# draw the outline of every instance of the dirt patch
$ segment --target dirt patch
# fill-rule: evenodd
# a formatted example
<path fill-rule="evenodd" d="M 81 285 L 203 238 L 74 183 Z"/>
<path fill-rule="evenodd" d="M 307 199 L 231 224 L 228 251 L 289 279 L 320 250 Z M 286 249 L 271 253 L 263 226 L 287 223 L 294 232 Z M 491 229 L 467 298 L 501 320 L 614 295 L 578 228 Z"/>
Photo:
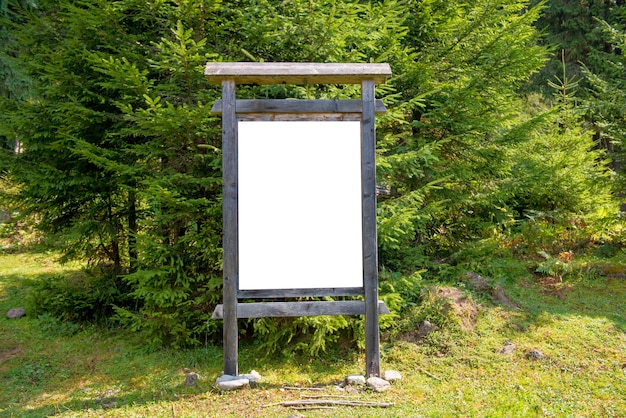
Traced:
<path fill-rule="evenodd" d="M 429 334 L 434 331 L 439 329 L 429 321 L 426 320 L 421 322 L 419 326 L 416 330 L 412 330 L 404 334 L 400 337 L 403 341 L 415 343 L 423 339 Z"/>
<path fill-rule="evenodd" d="M 1 364 L 6 361 L 12 357 L 22 353 L 22 349 L 20 347 L 16 347 L 11 349 L 0 351 L 0 364 Z"/>
<path fill-rule="evenodd" d="M 473 331 L 475 326 L 475 321 L 478 314 L 478 308 L 472 299 L 462 291 L 454 287 L 444 287 L 434 286 L 429 289 L 430 295 L 441 302 L 443 314 L 453 314 L 458 320 L 462 330 L 467 331 Z"/>
<path fill-rule="evenodd" d="M 568 283 L 563 282 L 561 278 L 550 276 L 542 277 L 535 278 L 535 282 L 540 288 L 541 293 L 555 297 L 559 299 L 566 299 L 566 293 L 570 291 L 572 286 Z"/>
<path fill-rule="evenodd" d="M 599 264 L 601 265 L 591 266 L 596 268 L 602 276 L 611 278 L 622 279 L 626 279 L 626 266 L 619 264 Z"/>
<path fill-rule="evenodd" d="M 478 274 L 473 272 L 470 272 L 461 277 L 468 280 L 470 286 L 477 292 L 488 295 L 494 302 L 509 308 L 519 308 L 519 305 L 510 299 L 500 284 L 496 283 L 491 285 L 485 278 Z"/>
<path fill-rule="evenodd" d="M 423 320 L 418 324 L 414 323 L 412 328 L 403 332 L 399 337 L 403 341 L 414 343 L 424 340 L 436 331 L 440 331 L 447 336 L 450 330 L 466 332 L 474 332 L 475 324 L 479 311 L 475 301 L 467 294 L 458 288 L 446 286 L 428 286 L 422 290 L 420 302 L 411 315 L 417 318 L 429 318 Z"/>

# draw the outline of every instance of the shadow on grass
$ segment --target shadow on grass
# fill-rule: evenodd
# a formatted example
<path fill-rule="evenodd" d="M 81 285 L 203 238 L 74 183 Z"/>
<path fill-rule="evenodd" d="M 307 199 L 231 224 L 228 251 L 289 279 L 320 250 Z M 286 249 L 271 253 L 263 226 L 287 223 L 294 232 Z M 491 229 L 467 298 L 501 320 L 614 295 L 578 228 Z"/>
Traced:
<path fill-rule="evenodd" d="M 210 417 L 220 413 L 220 408 L 227 408 L 232 396 L 225 398 L 223 393 L 214 386 L 215 379 L 221 374 L 222 364 L 221 347 L 212 346 L 200 349 L 178 351 L 167 349 L 149 352 L 130 346 L 115 347 L 115 343 L 109 346 L 111 339 L 105 338 L 96 357 L 90 358 L 82 353 L 76 352 L 77 361 L 88 364 L 98 360 L 92 367 L 78 368 L 68 364 L 70 371 L 66 378 L 61 379 L 57 376 L 63 366 L 55 355 L 44 356 L 40 354 L 30 358 L 31 363 L 23 361 L 4 374 L 7 383 L 20 391 L 20 383 L 29 382 L 32 386 L 27 389 L 27 396 L 17 396 L 14 402 L 0 412 L 1 416 L 44 417 L 66 413 L 82 414 L 95 411 L 110 412 L 139 408 L 136 413 L 141 415 L 140 408 L 154 406 L 168 415 L 168 404 L 182 402 L 203 404 L 214 412 L 207 412 Z M 336 377 L 336 371 L 329 367 L 329 358 L 312 359 L 308 356 L 257 357 L 259 352 L 251 347 L 242 347 L 240 360 L 241 370 L 255 369 L 286 373 L 277 380 L 276 376 L 260 383 L 256 389 L 240 391 L 231 395 L 251 407 L 259 407 L 272 401 L 260 394 L 270 390 L 276 392 L 286 386 L 318 387 L 330 390 L 342 380 Z M 202 376 L 196 386 L 190 387 L 185 385 L 185 373 L 191 369 Z M 30 373 L 24 374 L 24 370 L 31 370 L 36 373 L 35 357 L 38 365 L 45 363 L 48 370 L 43 372 L 37 381 Z M 300 378 L 304 375 L 314 376 L 313 381 L 294 381 L 294 374 Z M 339 369 L 351 366 L 350 361 L 337 365 Z M 107 359 L 106 353 L 114 353 Z"/>
<path fill-rule="evenodd" d="M 626 279 L 603 277 L 598 277 L 554 283 L 548 283 L 544 280 L 540 280 L 520 286 L 508 286 L 508 290 L 520 305 L 525 318 L 522 322 L 522 326 L 539 325 L 546 320 L 545 313 L 558 318 L 562 318 L 572 315 L 576 315 L 594 318 L 603 318 L 613 323 L 618 331 L 626 333 Z"/>

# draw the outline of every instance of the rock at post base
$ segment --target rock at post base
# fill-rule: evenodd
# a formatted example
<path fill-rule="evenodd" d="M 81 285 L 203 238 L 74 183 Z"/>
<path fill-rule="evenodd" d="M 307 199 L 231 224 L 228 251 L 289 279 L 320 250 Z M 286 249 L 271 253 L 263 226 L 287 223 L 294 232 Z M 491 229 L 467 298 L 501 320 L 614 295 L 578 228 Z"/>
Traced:
<path fill-rule="evenodd" d="M 223 375 L 216 380 L 216 386 L 221 390 L 232 390 L 247 387 L 250 385 L 250 380 L 241 376 Z"/>
<path fill-rule="evenodd" d="M 389 382 L 393 382 L 402 379 L 402 375 L 397 371 L 393 370 L 387 370 L 383 372 L 382 378 L 387 381 Z"/>
<path fill-rule="evenodd" d="M 390 383 L 387 381 L 381 378 L 377 377 L 371 377 L 367 379 L 367 386 L 378 392 L 382 392 L 390 388 Z"/>
<path fill-rule="evenodd" d="M 257 371 L 253 370 L 251 370 L 251 372 L 247 374 L 243 374 L 238 376 L 240 378 L 247 379 L 249 380 L 249 384 L 254 387 L 255 386 L 261 381 L 262 377 Z"/>
<path fill-rule="evenodd" d="M 345 384 L 348 385 L 364 385 L 366 384 L 366 380 L 364 376 L 360 375 L 348 375 L 345 379 Z"/>

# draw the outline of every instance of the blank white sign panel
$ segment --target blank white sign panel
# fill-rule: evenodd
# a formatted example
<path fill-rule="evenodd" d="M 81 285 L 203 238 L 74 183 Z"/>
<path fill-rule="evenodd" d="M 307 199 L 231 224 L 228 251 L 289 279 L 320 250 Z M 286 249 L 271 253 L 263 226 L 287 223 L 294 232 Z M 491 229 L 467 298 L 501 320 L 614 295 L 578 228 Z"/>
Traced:
<path fill-rule="evenodd" d="M 363 287 L 360 121 L 239 121 L 238 126 L 238 188 L 239 290 L 295 289 Z"/>

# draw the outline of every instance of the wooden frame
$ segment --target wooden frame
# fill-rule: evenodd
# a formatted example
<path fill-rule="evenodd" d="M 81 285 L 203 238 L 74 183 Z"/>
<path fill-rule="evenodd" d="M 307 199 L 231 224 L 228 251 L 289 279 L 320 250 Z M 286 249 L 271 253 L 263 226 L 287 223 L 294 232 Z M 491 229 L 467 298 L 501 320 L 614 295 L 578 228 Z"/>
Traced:
<path fill-rule="evenodd" d="M 222 114 L 223 162 L 223 245 L 224 303 L 216 308 L 213 316 L 224 320 L 224 373 L 238 375 L 238 337 L 237 318 L 248 318 L 274 316 L 348 315 L 365 314 L 366 348 L 366 376 L 380 376 L 379 313 L 388 313 L 388 309 L 378 299 L 378 282 L 376 216 L 375 151 L 375 114 L 385 112 L 384 104 L 374 97 L 375 84 L 384 82 L 391 73 L 388 64 L 282 63 L 207 63 L 205 74 L 210 82 L 222 84 L 222 100 L 217 100 L 211 111 Z M 238 163 L 237 132 L 238 121 L 260 121 L 306 121 L 348 120 L 361 122 L 361 171 L 363 288 L 277 289 L 239 290 L 238 285 Z M 362 100 L 237 100 L 235 92 L 236 84 L 361 84 Z M 239 299 L 314 297 L 320 296 L 363 297 L 365 300 L 239 303 Z"/>

